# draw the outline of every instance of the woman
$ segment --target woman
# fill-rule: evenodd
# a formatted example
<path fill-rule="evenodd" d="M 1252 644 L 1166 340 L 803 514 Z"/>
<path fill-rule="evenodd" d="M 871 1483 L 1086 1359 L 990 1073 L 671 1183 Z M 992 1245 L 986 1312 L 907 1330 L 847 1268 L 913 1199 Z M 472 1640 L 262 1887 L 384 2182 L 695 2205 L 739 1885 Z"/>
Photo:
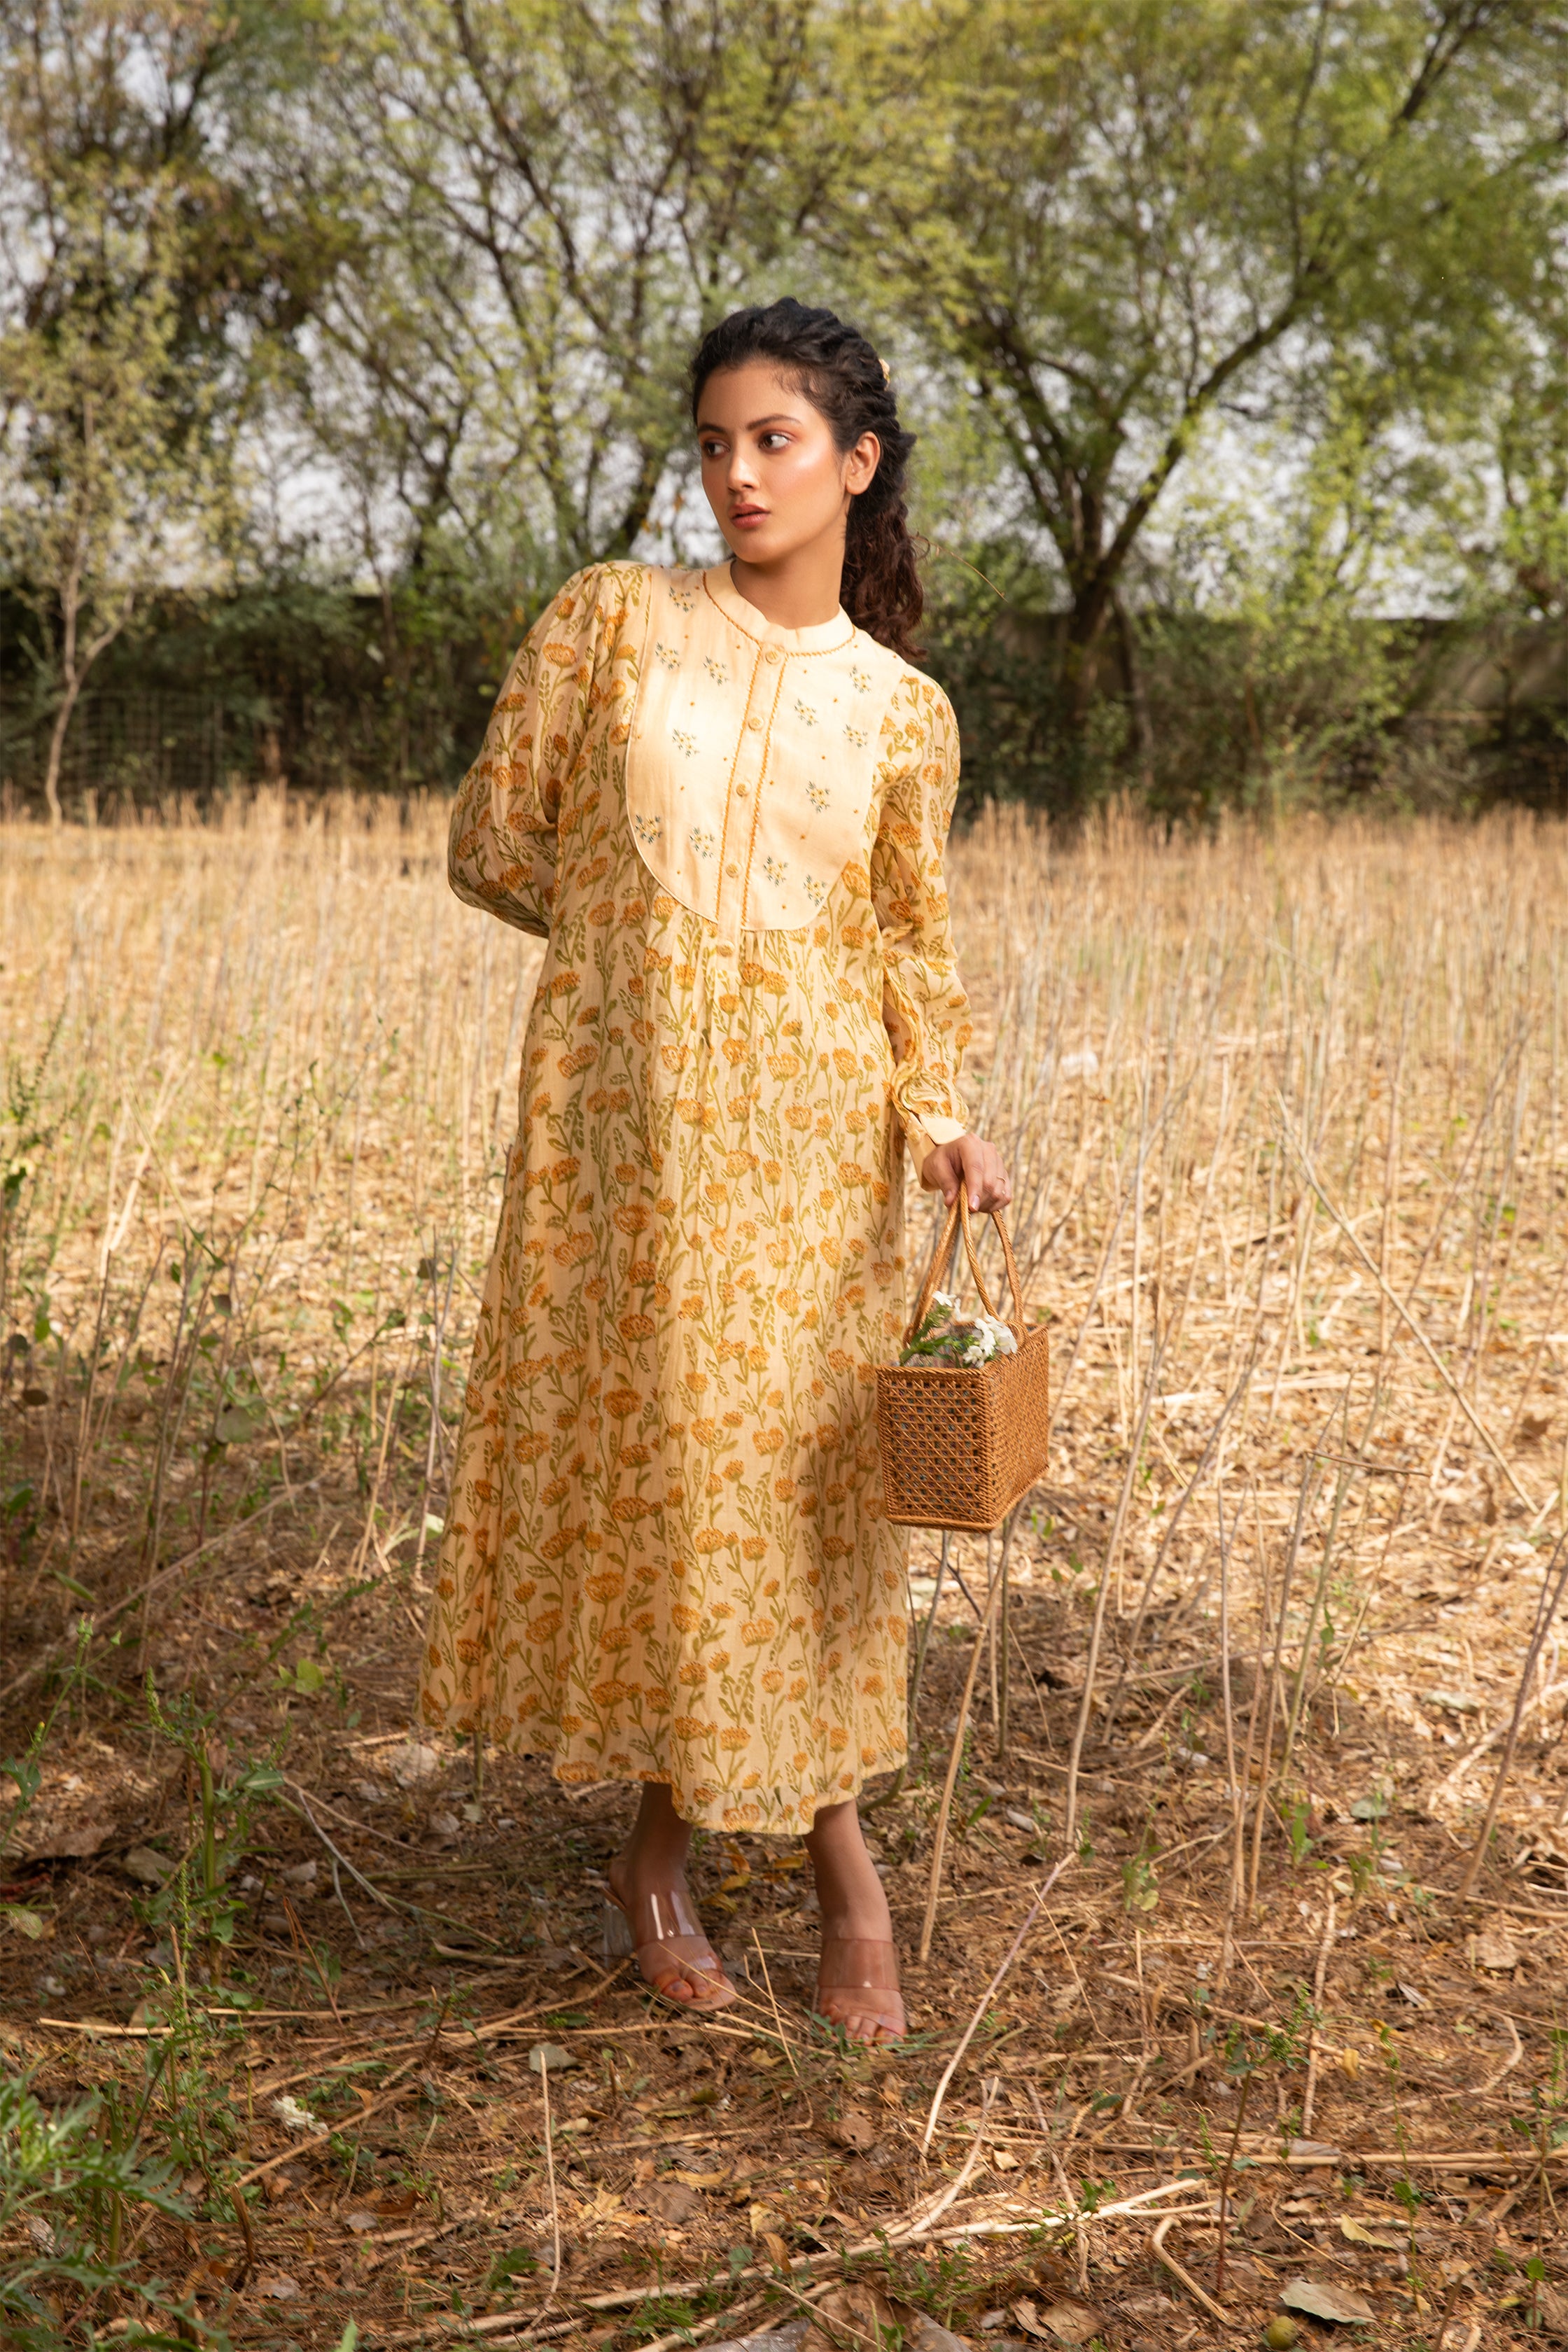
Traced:
<path fill-rule="evenodd" d="M 952 710 L 911 659 L 921 598 L 902 494 L 910 441 L 870 344 L 828 312 L 786 300 L 733 314 L 706 337 L 693 364 L 693 411 L 704 488 L 734 559 L 704 573 L 606 562 L 568 582 L 514 661 L 452 820 L 450 879 L 460 897 L 548 940 L 523 1054 L 520 1123 L 473 1357 L 423 1679 L 424 1721 L 552 1758 L 562 1781 L 640 1781 L 637 1822 L 608 1874 L 616 1938 L 660 1995 L 699 2012 L 736 1997 L 692 1912 L 683 1876 L 691 1825 L 806 1836 L 821 1904 L 820 2011 L 857 2040 L 895 2039 L 905 2028 L 887 1903 L 859 1832 L 856 1790 L 904 1756 L 905 1542 L 879 1507 L 873 1368 L 896 1356 L 905 1316 L 901 1150 L 912 1150 L 923 1184 L 984 1210 L 1011 1198 L 995 1150 L 969 1133 L 955 1076 L 969 1022 L 952 950 L 941 862 L 959 773 Z"/>

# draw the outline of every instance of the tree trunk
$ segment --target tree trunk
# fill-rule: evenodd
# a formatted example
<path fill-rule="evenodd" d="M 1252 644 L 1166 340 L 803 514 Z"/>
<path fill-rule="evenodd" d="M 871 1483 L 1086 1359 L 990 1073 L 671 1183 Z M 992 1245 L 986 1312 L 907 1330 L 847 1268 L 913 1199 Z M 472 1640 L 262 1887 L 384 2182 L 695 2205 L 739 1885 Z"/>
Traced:
<path fill-rule="evenodd" d="M 58 787 L 65 742 L 71 717 L 80 691 L 80 676 L 74 676 L 67 681 L 65 692 L 51 730 L 44 787 L 51 827 L 58 828 L 64 823 Z"/>

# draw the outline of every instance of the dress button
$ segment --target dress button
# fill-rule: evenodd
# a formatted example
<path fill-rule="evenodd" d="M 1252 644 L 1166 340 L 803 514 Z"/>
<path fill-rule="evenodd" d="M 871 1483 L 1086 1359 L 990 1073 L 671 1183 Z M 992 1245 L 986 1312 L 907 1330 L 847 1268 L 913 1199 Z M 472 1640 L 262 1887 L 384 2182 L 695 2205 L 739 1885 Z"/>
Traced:
<path fill-rule="evenodd" d="M 736 798 L 742 803 L 748 799 L 748 789 L 744 785 L 741 785 L 736 788 Z"/>
<path fill-rule="evenodd" d="M 725 872 L 727 877 L 733 878 L 738 876 L 738 865 L 732 862 L 726 864 Z"/>
<path fill-rule="evenodd" d="M 747 721 L 747 728 L 752 731 L 762 731 L 763 723 L 760 716 L 751 716 Z"/>

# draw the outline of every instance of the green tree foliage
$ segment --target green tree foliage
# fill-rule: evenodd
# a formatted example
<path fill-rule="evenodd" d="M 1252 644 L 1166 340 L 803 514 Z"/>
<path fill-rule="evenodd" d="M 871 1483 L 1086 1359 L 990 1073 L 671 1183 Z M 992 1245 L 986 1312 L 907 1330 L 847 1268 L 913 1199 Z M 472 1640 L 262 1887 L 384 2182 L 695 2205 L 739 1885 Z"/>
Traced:
<path fill-rule="evenodd" d="M 1067 715 L 1081 724 L 1095 696 L 1097 647 L 1117 615 L 1144 533 L 1206 428 L 1224 419 L 1242 429 L 1309 413 L 1350 354 L 1410 418 L 1492 338 L 1496 306 L 1540 264 L 1555 197 L 1560 219 L 1562 18 L 1521 0 L 937 0 L 895 18 L 879 55 L 879 200 L 900 268 L 887 307 L 952 359 L 955 383 L 993 417 L 1015 515 L 1050 553 L 1068 613 L 1059 655 Z M 848 262 L 859 215 L 841 206 L 837 243 Z"/>
<path fill-rule="evenodd" d="M 0 287 L 0 558 L 13 589 L 33 604 L 40 625 L 32 645 L 50 726 L 44 789 L 52 819 L 60 820 L 58 781 L 67 732 L 92 668 L 146 600 L 173 579 L 204 577 L 233 517 L 235 439 L 253 401 L 255 346 L 246 342 L 304 314 L 294 252 L 283 252 L 238 184 L 214 163 L 222 87 L 254 71 L 266 16 L 210 5 L 115 8 L 77 0 L 39 0 L 8 12 L 0 33 L 0 131 L 5 163 Z"/>
<path fill-rule="evenodd" d="M 226 707 L 277 746 L 274 670 L 312 698 L 299 663 L 258 664 L 248 698 L 229 656 L 275 605 L 282 641 L 310 639 L 321 596 L 338 595 L 357 677 L 339 772 L 433 782 L 536 599 L 577 563 L 632 549 L 699 546 L 683 382 L 695 337 L 731 304 L 789 291 L 858 311 L 897 357 L 903 403 L 922 433 L 921 517 L 937 544 L 931 658 L 959 697 L 974 778 L 1068 809 L 1129 784 L 1171 811 L 1358 788 L 1377 775 L 1426 675 L 1415 640 L 1368 617 L 1424 599 L 1508 626 L 1563 613 L 1568 570 L 1568 428 L 1563 397 L 1566 29 L 1551 0 L 25 0 L 0 22 L 0 422 L 6 586 L 32 604 L 52 804 L 66 732 L 89 676 L 124 675 L 108 643 L 152 588 L 238 583 L 247 605 L 211 635 Z"/>

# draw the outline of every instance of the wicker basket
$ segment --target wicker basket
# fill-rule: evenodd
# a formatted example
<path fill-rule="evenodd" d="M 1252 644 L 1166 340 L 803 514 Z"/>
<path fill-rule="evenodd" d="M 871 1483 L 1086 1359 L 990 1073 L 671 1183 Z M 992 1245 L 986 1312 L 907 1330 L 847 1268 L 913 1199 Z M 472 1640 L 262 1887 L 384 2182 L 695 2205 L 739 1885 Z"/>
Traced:
<path fill-rule="evenodd" d="M 886 1516 L 894 1523 L 959 1531 L 991 1531 L 1042 1474 L 1047 1461 L 1049 1424 L 1047 1332 L 1043 1325 L 1026 1332 L 1020 1319 L 1013 1322 L 1017 1351 L 974 1368 L 914 1364 L 879 1367 L 877 1375 L 879 1451 Z M 959 1226 L 984 1312 L 995 1316 L 976 1263 L 966 1194 L 961 1186 L 945 1222 L 906 1336 L 906 1346 L 918 1330 L 955 1249 Z M 1010 1237 L 1001 1217 L 992 1212 L 1003 1245 L 1016 1318 L 1023 1315 L 1022 1291 Z"/>

